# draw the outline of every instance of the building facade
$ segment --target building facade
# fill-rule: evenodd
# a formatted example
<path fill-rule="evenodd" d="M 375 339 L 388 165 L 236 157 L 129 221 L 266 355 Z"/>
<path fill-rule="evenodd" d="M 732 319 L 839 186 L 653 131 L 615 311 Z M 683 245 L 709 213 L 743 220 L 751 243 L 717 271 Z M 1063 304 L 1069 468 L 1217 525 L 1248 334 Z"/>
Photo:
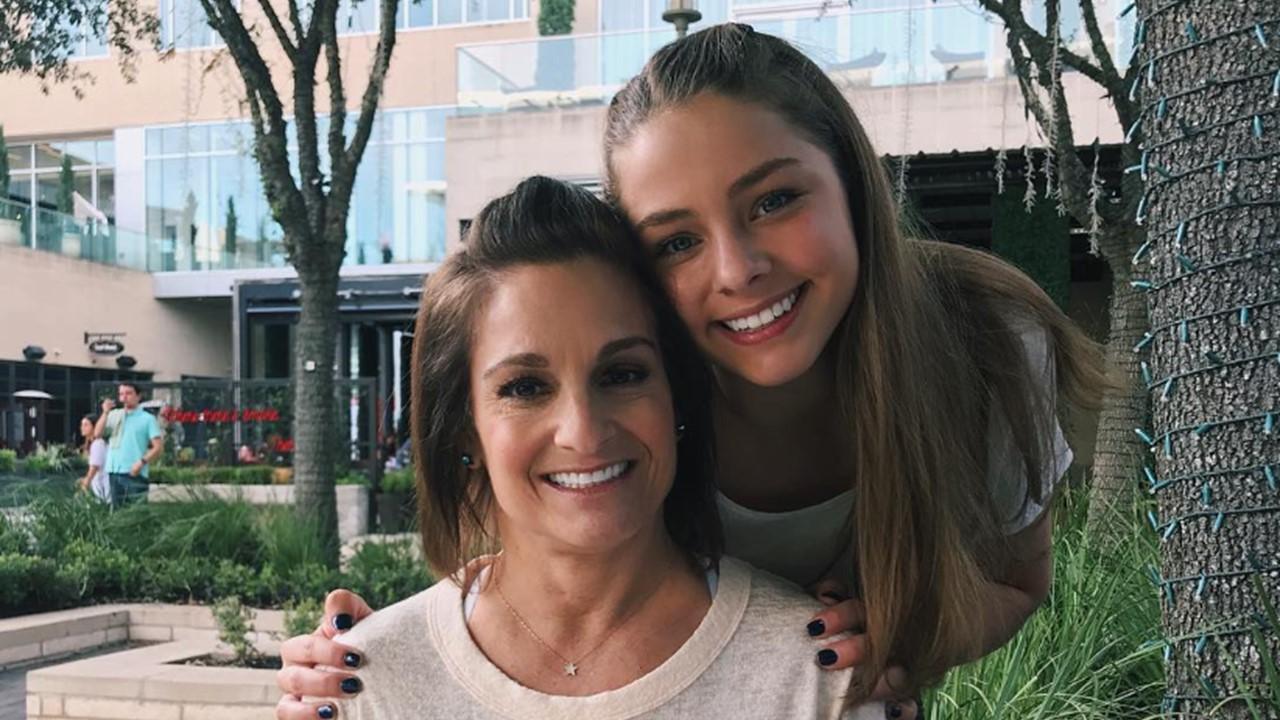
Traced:
<path fill-rule="evenodd" d="M 194 0 L 158 0 L 161 50 L 142 54 L 135 83 L 125 82 L 104 42 L 82 37 L 73 62 L 96 78 L 79 99 L 69 86 L 43 90 L 35 80 L 0 76 L 0 119 L 8 144 L 11 190 L 0 202 L 0 268 L 8 280 L 0 286 L 0 413 L 27 412 L 12 394 L 27 390 L 45 392 L 40 440 L 72 441 L 78 416 L 92 409 L 86 383 L 122 374 L 164 381 L 209 377 L 274 378 L 289 375 L 297 283 L 262 191 L 240 79 Z M 460 240 L 462 229 L 486 201 L 534 172 L 598 186 L 601 180 L 600 141 L 606 102 L 675 31 L 661 18 L 667 0 L 577 0 L 572 35 L 540 38 L 537 27 L 539 0 L 424 0 L 402 3 L 397 15 L 398 39 L 378 117 L 356 181 L 341 285 L 343 328 L 336 368 L 345 378 L 377 377 L 387 432 L 403 420 L 409 332 L 422 279 Z M 701 0 L 702 26 L 736 20 L 792 40 L 826 68 L 847 94 L 882 154 L 912 157 L 911 200 L 942 237 L 991 247 L 993 182 L 989 171 L 996 149 L 1043 145 L 1026 117 L 999 26 L 970 0 L 863 0 L 852 4 L 805 0 Z M 377 4 L 344 2 L 339 24 L 349 98 L 356 100 L 376 42 Z M 1079 75 L 1064 77 L 1079 145 L 1120 143 L 1121 132 L 1098 90 Z M 1116 55 L 1127 58 L 1129 32 L 1117 3 L 1107 3 L 1106 37 Z M 1061 33 L 1085 47 L 1075 5 L 1067 1 Z M 289 95 L 282 54 L 267 55 L 283 95 Z M 124 344 L 121 354 L 97 355 L 89 347 L 104 337 Z M 70 187 L 61 175 L 64 158 L 70 158 Z"/>

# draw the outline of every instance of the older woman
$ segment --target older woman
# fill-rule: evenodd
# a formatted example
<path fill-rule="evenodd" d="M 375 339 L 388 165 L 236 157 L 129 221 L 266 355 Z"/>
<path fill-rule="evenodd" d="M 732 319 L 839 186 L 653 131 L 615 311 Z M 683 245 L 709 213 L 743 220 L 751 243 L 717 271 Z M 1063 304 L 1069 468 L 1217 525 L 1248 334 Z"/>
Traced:
<path fill-rule="evenodd" d="M 723 712 L 739 718 L 841 717 L 848 675 L 823 671 L 811 660 L 817 648 L 801 628 L 817 605 L 798 588 L 731 558 L 720 559 L 721 536 L 712 485 L 708 373 L 620 217 L 583 189 L 537 177 L 485 208 L 470 231 L 466 247 L 431 278 L 419 312 L 413 364 L 414 432 L 420 520 L 427 557 L 434 570 L 452 578 L 366 619 L 342 641 L 369 658 L 348 686 L 370 688 L 343 702 L 343 716 L 366 720 L 400 718 L 576 718 L 691 717 Z M 852 712 L 883 718 L 883 708 L 866 706 Z M 338 708 L 324 706 L 320 717 L 334 717 Z"/>

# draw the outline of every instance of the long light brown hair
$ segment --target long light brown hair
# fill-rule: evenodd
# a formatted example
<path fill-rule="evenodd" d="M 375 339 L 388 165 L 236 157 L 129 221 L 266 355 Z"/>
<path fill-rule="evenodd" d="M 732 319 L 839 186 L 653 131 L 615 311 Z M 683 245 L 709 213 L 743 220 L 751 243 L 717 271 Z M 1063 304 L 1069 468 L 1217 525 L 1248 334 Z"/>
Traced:
<path fill-rule="evenodd" d="M 1005 487 L 992 489 L 987 482 L 989 420 L 1003 412 L 1025 466 L 1024 507 L 1028 498 L 1046 504 L 1040 481 L 1053 457 L 1055 394 L 1083 408 L 1096 408 L 1104 378 L 1099 352 L 1034 282 L 1005 262 L 978 251 L 932 241 L 907 239 L 886 171 L 846 98 L 819 67 L 783 40 L 728 23 L 692 35 L 660 49 L 610 104 L 605 135 L 608 190 L 615 202 L 620 195 L 612 157 L 655 112 L 684 104 L 702 93 L 715 93 L 772 111 L 831 158 L 843 181 L 860 257 L 860 275 L 854 299 L 830 341 L 838 359 L 837 396 L 855 455 L 853 537 L 856 573 L 867 612 L 868 659 L 857 667 L 848 701 L 864 700 L 889 664 L 901 664 L 908 671 L 908 693 L 940 679 L 950 665 L 981 654 L 969 629 L 984 600 L 983 583 L 1000 575 L 1012 557 L 1001 527 L 1013 519 L 993 495 L 1021 490 L 1018 477 L 1000 479 Z M 1056 373 L 1056 392 L 1046 387 L 1049 367 L 1030 367 L 1014 320 L 1044 329 Z"/>

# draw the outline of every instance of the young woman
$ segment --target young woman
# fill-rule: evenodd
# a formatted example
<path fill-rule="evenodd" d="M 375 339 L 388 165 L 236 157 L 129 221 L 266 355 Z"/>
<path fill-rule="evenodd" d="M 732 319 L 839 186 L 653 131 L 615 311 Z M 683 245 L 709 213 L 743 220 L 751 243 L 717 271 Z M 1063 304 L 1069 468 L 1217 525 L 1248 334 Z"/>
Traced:
<path fill-rule="evenodd" d="M 412 386 L 415 464 L 423 547 L 434 572 L 448 580 L 371 616 L 341 640 L 369 658 L 355 676 L 369 688 L 341 704 L 344 717 L 361 720 L 399 720 L 424 716 L 481 719 L 691 717 L 723 712 L 737 719 L 883 717 L 883 709 L 867 705 L 845 715 L 843 697 L 849 678 L 823 672 L 806 660 L 818 647 L 799 627 L 819 605 L 799 588 L 720 554 L 721 536 L 712 481 L 712 438 L 708 372 L 621 217 L 585 190 L 546 178 L 532 178 L 481 211 L 466 243 L 429 281 L 416 320 Z"/>
<path fill-rule="evenodd" d="M 82 418 L 79 429 L 83 441 L 79 449 L 81 454 L 86 457 L 88 465 L 86 473 L 78 482 L 78 486 L 81 491 L 90 491 L 97 497 L 105 502 L 110 502 L 110 493 L 109 480 L 103 470 L 105 466 L 107 450 L 107 442 L 101 438 L 96 438 L 94 432 L 97 416 L 90 415 Z"/>
<path fill-rule="evenodd" d="M 715 370 L 714 397 L 718 496 L 728 552 L 815 590 L 828 606 L 806 628 L 820 638 L 854 629 L 854 636 L 833 640 L 815 658 L 827 669 L 855 668 L 850 699 L 910 697 L 955 665 L 975 659 L 1006 643 L 1047 595 L 1052 575 L 1050 520 L 1044 509 L 1072 457 L 1056 421 L 1059 397 L 1084 408 L 1096 407 L 1103 380 L 1098 350 L 1029 279 L 1003 262 L 976 251 L 906 237 L 883 165 L 844 96 L 819 67 L 783 41 L 739 25 L 721 25 L 667 45 L 615 98 L 609 110 L 605 144 L 610 196 L 634 225 L 684 323 Z M 340 666 L 341 654 L 326 639 L 369 611 L 358 598 L 343 592 L 330 597 L 327 621 L 314 638 L 286 643 L 280 718 L 314 717 L 314 705 L 294 702 L 297 694 L 337 696 L 342 673 L 308 669 L 316 664 Z M 916 712 L 904 702 L 901 717 Z"/>

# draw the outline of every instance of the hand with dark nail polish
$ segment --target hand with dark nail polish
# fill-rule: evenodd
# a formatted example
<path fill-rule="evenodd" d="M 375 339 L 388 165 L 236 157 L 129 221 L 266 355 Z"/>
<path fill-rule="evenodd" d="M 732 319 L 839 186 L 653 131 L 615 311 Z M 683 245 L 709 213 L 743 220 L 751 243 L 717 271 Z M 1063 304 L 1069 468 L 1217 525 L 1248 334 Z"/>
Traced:
<path fill-rule="evenodd" d="M 336 615 L 333 619 L 333 624 L 336 629 L 340 631 L 345 631 L 350 629 L 354 624 L 353 617 L 349 614 L 344 613 Z"/>
<path fill-rule="evenodd" d="M 347 694 L 358 694 L 362 689 L 362 682 L 357 677 L 349 677 L 342 680 L 340 684 L 340 687 L 343 692 Z"/>
<path fill-rule="evenodd" d="M 838 657 L 837 652 L 828 648 L 820 650 L 817 654 L 817 658 L 820 665 L 825 666 L 833 665 L 837 661 Z"/>
<path fill-rule="evenodd" d="M 336 715 L 336 709 L 330 705 L 323 705 L 317 709 L 317 716 L 322 720 L 332 720 Z"/>
<path fill-rule="evenodd" d="M 807 632 L 810 637 L 817 637 L 825 633 L 825 622 L 821 619 L 815 619 L 806 626 Z"/>
<path fill-rule="evenodd" d="M 360 665 L 362 660 L 360 655 L 352 652 L 350 652 L 343 655 L 343 661 L 346 666 L 352 668 L 358 668 Z"/>

